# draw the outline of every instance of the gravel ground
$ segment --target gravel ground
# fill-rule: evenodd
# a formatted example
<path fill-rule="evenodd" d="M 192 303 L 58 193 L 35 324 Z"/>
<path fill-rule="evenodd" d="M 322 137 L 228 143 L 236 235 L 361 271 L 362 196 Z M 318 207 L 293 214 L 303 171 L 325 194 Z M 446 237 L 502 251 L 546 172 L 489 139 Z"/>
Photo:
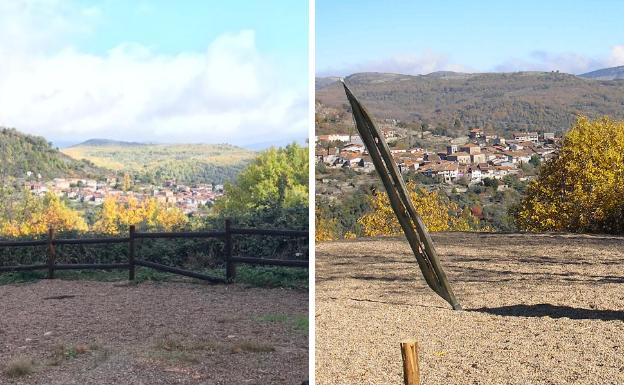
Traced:
<path fill-rule="evenodd" d="M 624 384 L 624 238 L 600 237 L 576 235 L 515 235 L 464 233 L 441 233 L 433 236 L 447 274 L 464 311 L 452 311 L 449 306 L 426 287 L 406 241 L 397 237 L 321 243 L 316 248 L 316 384 L 403 384 L 399 341 L 410 338 L 418 339 L 422 384 Z"/>
<path fill-rule="evenodd" d="M 0 286 L 0 384 L 84 385 L 89 384 L 117 385 L 200 384 L 299 384 L 308 377 L 308 353 L 307 328 L 297 321 L 307 317 L 308 297 L 307 292 L 281 289 L 246 288 L 238 285 L 208 285 L 180 282 L 129 284 L 79 281 L 45 280 L 36 283 Z M 32 374 L 21 377 L 10 377 L 11 364 L 18 356 L 34 360 Z"/>

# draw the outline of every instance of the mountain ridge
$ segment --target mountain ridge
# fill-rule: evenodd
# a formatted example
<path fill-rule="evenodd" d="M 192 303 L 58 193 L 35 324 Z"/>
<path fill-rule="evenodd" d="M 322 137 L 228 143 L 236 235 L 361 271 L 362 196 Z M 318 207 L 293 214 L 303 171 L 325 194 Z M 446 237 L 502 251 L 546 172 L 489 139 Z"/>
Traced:
<path fill-rule="evenodd" d="M 67 147 L 68 148 L 84 146 L 140 146 L 149 144 L 150 143 L 134 142 L 124 141 L 102 138 L 93 138 L 84 141 L 80 143 Z"/>
<path fill-rule="evenodd" d="M 461 74 L 445 72 L 422 75 L 413 75 L 378 73 L 358 73 L 347 76 L 345 81 L 377 120 L 396 119 L 417 127 L 425 124 L 429 129 L 438 128 L 438 132 L 451 135 L 465 135 L 465 127 L 482 127 L 493 133 L 508 135 L 513 131 L 564 132 L 574 123 L 578 115 L 586 115 L 593 119 L 605 115 L 624 120 L 624 82 L 616 80 L 597 80 L 559 72 L 535 72 Z M 322 86 L 316 91 L 316 100 L 319 110 L 328 109 L 331 120 L 338 114 L 342 120 L 342 126 L 329 123 L 327 117 L 317 115 L 317 134 L 326 134 L 351 124 L 349 119 L 343 118 L 344 113 L 349 111 L 344 91 L 338 82 L 319 82 Z"/>
<path fill-rule="evenodd" d="M 578 75 L 581 77 L 598 80 L 617 80 L 624 79 L 624 64 L 623 66 L 619 66 L 600 69 L 582 74 Z"/>

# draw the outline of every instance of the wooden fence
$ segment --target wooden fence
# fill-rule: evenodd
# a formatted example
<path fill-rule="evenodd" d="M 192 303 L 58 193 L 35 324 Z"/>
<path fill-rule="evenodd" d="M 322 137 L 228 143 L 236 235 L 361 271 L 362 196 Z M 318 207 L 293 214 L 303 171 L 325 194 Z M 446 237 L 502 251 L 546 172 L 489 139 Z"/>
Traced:
<path fill-rule="evenodd" d="M 56 270 L 119 269 L 128 269 L 129 275 L 129 280 L 134 280 L 136 265 L 216 283 L 223 283 L 232 282 L 236 276 L 236 264 L 243 263 L 257 265 L 268 265 L 307 268 L 309 264 L 308 260 L 285 260 L 234 256 L 233 251 L 233 235 L 254 235 L 291 237 L 296 238 L 309 237 L 309 231 L 265 229 L 254 229 L 232 228 L 230 220 L 226 220 L 224 231 L 182 232 L 137 232 L 134 226 L 130 226 L 128 237 L 90 238 L 76 239 L 56 239 L 54 229 L 49 230 L 47 239 L 20 241 L 0 241 L 0 247 L 16 247 L 47 246 L 47 264 L 42 264 L 7 266 L 0 266 L 0 272 L 11 272 L 41 270 L 47 270 L 49 279 L 53 279 Z M 224 243 L 225 279 L 162 264 L 143 260 L 137 257 L 136 246 L 136 239 L 178 239 L 180 238 L 192 238 L 196 239 L 209 238 L 215 238 L 222 239 Z M 126 263 L 56 264 L 56 245 L 63 245 L 119 244 L 120 243 L 128 243 L 128 259 Z"/>

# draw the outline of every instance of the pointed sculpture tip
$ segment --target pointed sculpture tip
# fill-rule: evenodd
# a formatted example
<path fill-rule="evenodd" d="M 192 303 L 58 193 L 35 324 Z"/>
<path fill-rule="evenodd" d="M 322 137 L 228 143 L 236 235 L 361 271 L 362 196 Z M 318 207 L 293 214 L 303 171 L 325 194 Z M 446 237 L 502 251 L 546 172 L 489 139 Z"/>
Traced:
<path fill-rule="evenodd" d="M 349 88 L 346 84 L 345 79 L 342 77 L 340 77 L 339 80 L 343 86 L 344 88 L 347 92 L 348 93 L 350 93 L 350 89 Z"/>

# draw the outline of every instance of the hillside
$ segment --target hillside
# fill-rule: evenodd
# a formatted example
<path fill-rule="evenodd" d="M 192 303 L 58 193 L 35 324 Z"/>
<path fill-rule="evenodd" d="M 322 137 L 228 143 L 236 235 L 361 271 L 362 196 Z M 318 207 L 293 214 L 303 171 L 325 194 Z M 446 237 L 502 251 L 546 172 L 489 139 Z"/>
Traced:
<path fill-rule="evenodd" d="M 99 166 L 122 172 L 129 172 L 145 182 L 157 183 L 169 179 L 174 179 L 182 183 L 200 183 L 204 182 L 221 183 L 232 178 L 255 156 L 254 152 L 235 146 L 224 144 L 150 144 L 121 142 L 98 139 L 89 141 L 61 150 L 67 155 L 75 159 L 86 159 Z"/>
<path fill-rule="evenodd" d="M 130 142 L 122 141 L 107 139 L 102 139 L 94 138 L 70 147 L 85 146 L 140 146 L 145 145 L 145 143 L 135 142 Z"/>
<path fill-rule="evenodd" d="M 605 68 L 579 75 L 581 77 L 599 80 L 609 80 L 624 79 L 624 66 L 619 66 L 617 67 Z"/>
<path fill-rule="evenodd" d="M 451 285 L 464 310 L 455 312 L 425 284 L 409 246 L 404 238 L 372 238 L 347 241 L 316 243 L 316 383 L 320 385 L 341 384 L 399 384 L 403 382 L 399 341 L 415 338 L 418 342 L 422 383 L 430 385 L 445 384 L 517 385 L 532 384 L 624 384 L 624 238 L 565 234 L 432 233 L 433 239 Z"/>
<path fill-rule="evenodd" d="M 0 176 L 4 178 L 24 178 L 29 171 L 35 176 L 40 173 L 43 179 L 68 176 L 83 177 L 100 177 L 106 174 L 106 170 L 97 167 L 88 161 L 73 159 L 54 148 L 42 137 L 24 134 L 14 129 L 0 128 Z"/>
<path fill-rule="evenodd" d="M 344 79 L 354 92 L 369 109 L 376 119 L 394 118 L 409 123 L 426 123 L 431 127 L 441 127 L 451 135 L 465 132 L 465 127 L 479 126 L 496 133 L 505 134 L 519 130 L 552 131 L 556 132 L 568 129 L 579 113 L 593 117 L 607 115 L 620 119 L 624 118 L 624 81 L 610 81 L 594 80 L 563 73 L 537 72 L 468 74 L 448 72 L 438 72 L 433 74 L 417 76 L 379 73 L 358 73 Z M 317 79 L 316 99 L 319 107 L 330 110 L 330 114 L 345 114 L 347 100 L 340 84 L 332 79 Z M 340 124 L 327 124 L 327 118 L 317 116 L 317 133 L 322 134 L 341 128 Z M 343 119 L 345 124 L 350 123 L 350 119 Z"/>

